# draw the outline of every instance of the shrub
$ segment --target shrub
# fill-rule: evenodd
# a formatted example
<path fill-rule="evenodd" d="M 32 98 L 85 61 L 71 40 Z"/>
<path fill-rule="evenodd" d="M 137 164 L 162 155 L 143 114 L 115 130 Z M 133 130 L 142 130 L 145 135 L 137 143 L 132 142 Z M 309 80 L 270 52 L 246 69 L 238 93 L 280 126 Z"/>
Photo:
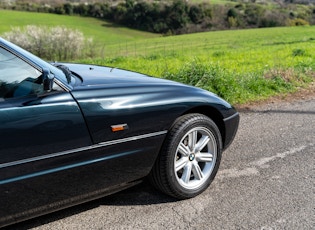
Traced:
<path fill-rule="evenodd" d="M 302 74 L 293 69 L 271 69 L 263 73 L 259 72 L 247 74 L 240 74 L 224 68 L 216 63 L 203 63 L 197 60 L 186 63 L 186 64 L 173 73 L 167 71 L 162 75 L 167 79 L 174 80 L 205 89 L 213 92 L 233 104 L 240 104 L 248 101 L 260 99 L 268 97 L 272 95 L 276 95 L 282 92 L 292 92 L 298 87 L 302 86 L 306 83 L 312 81 L 312 72 Z"/>
<path fill-rule="evenodd" d="M 23 28 L 15 27 L 11 31 L 4 34 L 3 37 L 12 42 L 18 45 L 32 53 L 42 58 L 53 61 L 56 60 L 60 61 L 63 60 L 68 60 L 83 57 L 85 52 L 86 48 L 91 47 L 90 43 L 93 41 L 90 39 L 85 39 L 83 34 L 79 30 L 74 30 L 59 26 L 57 27 L 48 27 L 40 26 L 29 25 Z"/>
<path fill-rule="evenodd" d="M 294 49 L 292 52 L 292 56 L 294 57 L 299 56 L 305 56 L 306 53 L 304 49 Z"/>
<path fill-rule="evenodd" d="M 300 18 L 295 18 L 297 19 L 292 19 L 288 20 L 289 27 L 290 26 L 302 26 L 309 25 L 309 22 L 305 20 Z"/>

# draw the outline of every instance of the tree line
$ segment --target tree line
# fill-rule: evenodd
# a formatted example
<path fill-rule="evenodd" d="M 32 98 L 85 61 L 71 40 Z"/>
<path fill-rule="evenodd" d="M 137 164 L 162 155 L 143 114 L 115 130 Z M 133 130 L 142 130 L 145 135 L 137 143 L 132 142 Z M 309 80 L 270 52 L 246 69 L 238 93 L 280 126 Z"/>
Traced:
<path fill-rule="evenodd" d="M 286 26 L 315 25 L 315 5 L 311 4 L 306 5 L 291 3 L 292 1 L 282 1 L 281 4 L 272 4 L 272 8 L 269 4 L 255 3 L 255 1 L 240 3 L 223 4 L 197 3 L 194 4 L 184 0 L 160 1 L 130 0 L 120 1 L 114 4 L 111 2 L 97 2 L 92 4 L 67 2 L 54 5 L 47 5 L 25 0 L 23 1 L 17 1 L 13 4 L 4 4 L 0 5 L 1 8 L 26 11 L 52 13 L 66 15 L 77 15 L 105 19 L 128 27 L 156 33 L 169 34 L 180 34 L 214 30 L 235 29 Z"/>

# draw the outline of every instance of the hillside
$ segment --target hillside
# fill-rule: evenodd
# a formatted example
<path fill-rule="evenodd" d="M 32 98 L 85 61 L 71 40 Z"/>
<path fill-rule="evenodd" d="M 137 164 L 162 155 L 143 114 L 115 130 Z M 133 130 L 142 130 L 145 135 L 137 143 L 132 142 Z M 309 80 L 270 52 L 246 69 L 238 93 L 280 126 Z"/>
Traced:
<path fill-rule="evenodd" d="M 142 41 L 104 47 L 107 52 L 103 57 L 84 60 L 78 60 L 75 62 L 90 63 L 128 69 L 193 85 L 212 91 L 234 104 L 263 99 L 276 95 L 295 91 L 311 84 L 315 81 L 315 35 L 315 26 L 308 26 L 304 27 L 290 27 L 224 31 L 208 32 L 166 37 L 155 38 Z"/>
<path fill-rule="evenodd" d="M 24 11 L 39 12 L 66 15 L 77 15 L 102 19 L 130 28 L 161 34 L 169 35 L 193 33 L 200 32 L 221 30 L 259 28 L 287 26 L 315 25 L 315 5 L 312 0 L 308 0 L 304 4 L 303 0 L 241 0 L 237 1 L 221 0 L 213 0 L 209 1 L 201 0 L 180 0 L 158 1 L 144 0 L 92 1 L 86 3 L 62 1 L 37 1 L 21 0 L 9 3 L 7 2 L 0 2 L 0 8 Z"/>
<path fill-rule="evenodd" d="M 19 2 L 23 2 L 26 3 L 28 2 L 38 4 L 49 4 L 54 5 L 66 3 L 74 3 L 76 4 L 81 3 L 85 3 L 88 1 L 86 0 L 19 0 Z M 315 0 L 257 0 L 254 2 L 261 3 L 299 3 L 306 4 L 315 3 Z M 196 3 L 203 2 L 220 3 L 220 2 L 224 3 L 229 2 L 250 2 L 247 0 L 186 0 L 189 2 L 198 2 Z M 105 1 L 103 0 L 90 0 L 87 2 L 92 3 L 102 3 Z M 114 4 L 117 4 L 117 2 L 121 2 L 124 0 L 108 0 L 105 2 L 110 2 Z M 9 3 L 14 3 L 18 0 L 2 0 Z M 153 0 L 143 0 L 149 2 L 153 2 Z"/>
<path fill-rule="evenodd" d="M 5 23 L 0 23 L 0 34 L 9 30 L 11 26 L 20 26 L 31 24 L 54 26 L 63 25 L 73 29 L 80 29 L 87 37 L 93 37 L 95 41 L 95 56 L 89 59 L 71 60 L 76 62 L 110 66 L 128 69 L 193 85 L 212 91 L 234 104 L 267 98 L 271 96 L 295 91 L 308 85 L 315 81 L 315 26 L 306 26 L 273 28 L 238 30 L 207 32 L 184 35 L 163 37 L 159 35 L 141 32 L 115 26 L 109 26 L 105 21 L 86 17 L 68 16 L 63 16 L 51 14 L 31 13 L 1 10 L 0 15 L 0 21 Z"/>
<path fill-rule="evenodd" d="M 152 38 L 160 36 L 160 35 L 147 32 L 139 31 L 116 25 L 104 20 L 93 18 L 76 16 L 56 15 L 57 14 L 39 13 L 25 12 L 5 10 L 0 10 L 0 35 L 11 30 L 12 27 L 22 27 L 28 25 L 34 25 L 57 26 L 62 25 L 70 28 L 79 30 L 84 33 L 85 37 L 92 37 L 95 43 L 100 47 L 105 44 L 122 43 L 126 42 L 135 41 L 142 39 Z"/>

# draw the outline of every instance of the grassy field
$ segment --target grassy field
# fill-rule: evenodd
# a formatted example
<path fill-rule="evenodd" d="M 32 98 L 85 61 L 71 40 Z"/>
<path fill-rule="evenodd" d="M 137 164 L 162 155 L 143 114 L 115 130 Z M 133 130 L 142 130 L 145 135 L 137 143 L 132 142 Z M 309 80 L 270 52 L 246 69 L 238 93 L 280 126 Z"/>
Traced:
<path fill-rule="evenodd" d="M 83 32 L 86 37 L 92 37 L 95 42 L 98 46 L 102 46 L 104 44 L 108 44 L 125 42 L 151 38 L 152 38 L 161 36 L 156 34 L 146 32 L 138 31 L 130 29 L 109 23 L 109 22 L 92 18 L 73 16 L 60 15 L 40 13 L 23 12 L 17 11 L 0 10 L 0 35 L 11 30 L 12 27 L 22 27 L 27 25 L 48 26 L 58 26 L 60 25 L 79 30 L 79 31 Z"/>
<path fill-rule="evenodd" d="M 132 60 L 139 59 L 143 59 L 149 62 L 153 61 L 157 59 L 162 59 L 168 62 L 171 59 L 176 62 L 182 63 L 196 58 L 203 62 L 206 61 L 217 62 L 224 67 L 240 72 L 250 72 L 278 66 L 287 67 L 296 67 L 304 64 L 307 66 L 314 64 L 315 26 L 308 26 L 306 27 L 290 27 L 259 29 L 209 32 L 175 36 L 156 38 L 134 42 L 119 43 L 112 45 L 108 45 L 104 44 L 105 50 L 104 58 L 112 59 L 118 63 L 122 60 L 127 59 Z M 170 69 L 176 68 L 178 64 L 168 63 Z M 153 75 L 160 75 L 160 71 L 155 72 L 148 69 Z"/>
<path fill-rule="evenodd" d="M 110 25 L 104 21 L 90 18 L 63 16 L 47 14 L 5 11 L 0 11 L 0 34 L 10 30 L 10 26 L 22 26 L 30 24 L 55 26 L 62 25 L 80 30 L 88 37 L 93 37 L 96 44 L 95 56 L 88 59 L 74 60 L 72 61 L 83 63 L 91 63 L 129 69 L 155 76 L 179 81 L 213 91 L 233 104 L 240 104 L 267 98 L 274 95 L 297 91 L 301 87 L 305 87 L 315 80 L 315 26 L 274 28 L 210 32 L 176 36 L 162 37 L 155 34 L 146 33 Z"/>
<path fill-rule="evenodd" d="M 310 26 L 306 27 L 292 27 L 212 32 L 148 39 L 144 41 L 127 43 L 105 47 L 105 52 L 103 58 L 95 58 L 88 60 L 78 60 L 78 62 L 92 63 L 102 65 L 106 65 L 129 69 L 190 84 L 215 92 L 232 103 L 239 104 L 267 98 L 274 95 L 297 91 L 300 87 L 304 87 L 315 80 L 315 27 Z"/>

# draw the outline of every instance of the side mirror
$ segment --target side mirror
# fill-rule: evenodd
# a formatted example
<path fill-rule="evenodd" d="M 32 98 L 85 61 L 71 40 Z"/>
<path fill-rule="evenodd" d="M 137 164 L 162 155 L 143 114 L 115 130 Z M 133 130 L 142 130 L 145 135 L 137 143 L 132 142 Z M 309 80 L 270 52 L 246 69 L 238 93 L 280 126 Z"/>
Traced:
<path fill-rule="evenodd" d="M 50 71 L 46 69 L 43 69 L 43 75 L 42 73 L 43 79 L 43 85 L 44 91 L 51 91 L 53 86 L 54 75 L 49 73 L 51 72 Z"/>

